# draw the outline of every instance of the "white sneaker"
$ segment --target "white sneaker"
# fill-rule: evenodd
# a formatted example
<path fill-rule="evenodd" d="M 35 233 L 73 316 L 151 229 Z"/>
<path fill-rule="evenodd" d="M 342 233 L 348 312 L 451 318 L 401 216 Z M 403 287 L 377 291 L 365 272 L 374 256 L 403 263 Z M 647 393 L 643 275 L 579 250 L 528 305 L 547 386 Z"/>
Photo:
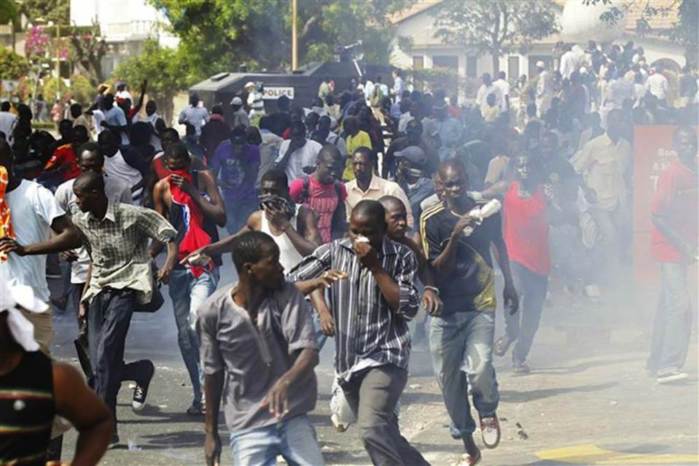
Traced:
<path fill-rule="evenodd" d="M 481 433 L 483 442 L 486 448 L 493 449 L 497 447 L 500 441 L 501 433 L 499 423 L 497 416 L 482 417 L 480 420 Z"/>
<path fill-rule="evenodd" d="M 679 381 L 684 380 L 688 378 L 688 374 L 677 370 L 669 372 L 659 375 L 658 375 L 656 380 L 658 384 L 665 384 Z"/>

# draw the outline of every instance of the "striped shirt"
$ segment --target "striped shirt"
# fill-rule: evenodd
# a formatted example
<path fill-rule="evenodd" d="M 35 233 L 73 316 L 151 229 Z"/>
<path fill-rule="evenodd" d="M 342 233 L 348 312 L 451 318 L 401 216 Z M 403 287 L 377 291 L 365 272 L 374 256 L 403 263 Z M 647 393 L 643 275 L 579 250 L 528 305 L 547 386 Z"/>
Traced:
<path fill-rule="evenodd" d="M 398 311 L 392 311 L 382 294 L 376 281 L 369 269 L 363 266 L 354 251 L 350 239 L 337 240 L 321 246 L 303 260 L 290 274 L 290 281 L 306 280 L 318 277 L 324 272 L 333 269 L 348 273 L 348 278 L 335 282 L 328 291 L 331 308 L 336 328 L 335 342 L 336 348 L 336 372 L 345 380 L 349 380 L 353 374 L 366 368 L 390 364 L 403 368 L 408 367 L 410 348 L 410 337 L 407 323 L 418 311 L 418 293 L 414 285 L 414 279 L 417 268 L 417 257 L 408 247 L 385 238 L 378 256 L 383 268 L 397 283 L 400 289 L 400 299 Z"/>

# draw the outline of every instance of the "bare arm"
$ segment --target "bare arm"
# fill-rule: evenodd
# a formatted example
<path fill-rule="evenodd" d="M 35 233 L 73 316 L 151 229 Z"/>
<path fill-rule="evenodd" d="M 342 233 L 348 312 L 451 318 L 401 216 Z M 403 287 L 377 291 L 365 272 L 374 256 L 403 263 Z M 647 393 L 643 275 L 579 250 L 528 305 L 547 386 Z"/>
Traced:
<path fill-rule="evenodd" d="M 69 365 L 53 361 L 54 396 L 56 412 L 67 419 L 75 426 L 79 433 L 72 465 L 77 466 L 89 466 L 96 465 L 103 456 L 113 433 L 113 420 L 108 408 L 87 386 L 76 369 Z"/>
<path fill-rule="evenodd" d="M 194 201 L 198 204 L 204 213 L 204 215 L 214 221 L 218 226 L 223 227 L 225 226 L 227 221 L 224 202 L 215 180 L 212 175 L 208 170 L 198 172 L 200 179 L 204 181 L 204 185 L 209 198 L 208 200 L 203 198 L 198 192 L 196 197 L 193 196 Z"/>
<path fill-rule="evenodd" d="M 296 249 L 302 256 L 306 256 L 312 253 L 322 242 L 319 232 L 316 226 L 316 219 L 315 214 L 311 210 L 301 207 L 298 221 L 302 222 L 304 235 L 302 235 L 287 221 L 282 228 L 289 238 Z"/>
<path fill-rule="evenodd" d="M 26 245 L 21 245 L 14 239 L 7 237 L 0 238 L 0 252 L 8 253 L 13 252 L 21 256 L 30 255 L 38 255 L 61 252 L 77 248 L 82 245 L 82 239 L 80 233 L 67 216 L 63 215 L 53 220 L 51 227 L 56 234 L 48 240 L 43 242 Z"/>
<path fill-rule="evenodd" d="M 291 368 L 283 374 L 271 388 L 262 404 L 262 407 L 268 407 L 271 414 L 280 420 L 288 411 L 288 388 L 298 380 L 301 379 L 310 372 L 312 372 L 319 360 L 317 350 L 313 348 L 303 348 L 297 356 Z"/>
<path fill-rule="evenodd" d="M 205 443 L 206 466 L 213 466 L 220 463 L 221 445 L 218 430 L 218 421 L 222 391 L 224 382 L 224 371 L 222 370 L 212 375 L 208 374 L 205 375 L 204 388 L 207 405 L 204 427 L 206 436 Z"/>

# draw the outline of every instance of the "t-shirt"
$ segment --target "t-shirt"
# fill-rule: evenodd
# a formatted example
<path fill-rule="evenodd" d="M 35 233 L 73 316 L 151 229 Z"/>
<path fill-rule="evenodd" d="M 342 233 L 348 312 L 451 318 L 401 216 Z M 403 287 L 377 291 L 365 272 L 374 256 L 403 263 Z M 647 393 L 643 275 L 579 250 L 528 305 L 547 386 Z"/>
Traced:
<path fill-rule="evenodd" d="M 545 196 L 542 187 L 538 188 L 530 197 L 519 197 L 519 182 L 513 182 L 504 197 L 503 224 L 503 234 L 510 260 L 518 263 L 536 274 L 547 276 L 550 271 L 549 233 L 549 226 Z"/>
<path fill-rule="evenodd" d="M 62 173 L 61 180 L 66 181 L 75 178 L 80 175 L 80 170 L 77 161 L 77 157 L 74 149 L 71 144 L 66 144 L 57 148 L 45 166 L 45 170 L 52 170 L 57 169 L 60 167 L 66 167 Z"/>
<path fill-rule="evenodd" d="M 197 137 L 201 136 L 201 130 L 203 126 L 209 119 L 209 115 L 207 109 L 204 107 L 193 107 L 190 105 L 181 111 L 179 118 L 179 122 L 184 123 L 188 123 L 194 127 Z"/>
<path fill-rule="evenodd" d="M 333 216 L 340 202 L 344 202 L 347 197 L 347 192 L 344 184 L 340 183 L 323 184 L 313 176 L 294 180 L 290 185 L 289 190 L 291 198 L 297 203 L 302 203 L 317 214 L 317 224 L 323 243 L 329 243 L 332 239 L 332 224 Z M 308 179 L 308 187 L 307 198 L 303 200 L 304 192 L 304 179 Z M 338 187 L 339 189 L 340 199 L 338 199 Z"/>
<path fill-rule="evenodd" d="M 308 168 L 315 167 L 318 154 L 322 148 L 322 145 L 315 141 L 307 139 L 305 143 L 301 148 L 294 151 L 287 159 L 285 170 L 287 177 L 290 182 L 305 175 L 304 168 Z M 285 140 L 280 145 L 277 161 L 278 163 L 286 153 L 292 140 Z"/>
<path fill-rule="evenodd" d="M 371 138 L 368 133 L 360 130 L 355 136 L 347 135 L 346 139 L 347 149 L 347 159 L 343 175 L 343 179 L 347 181 L 354 179 L 354 173 L 352 167 L 352 156 L 355 150 L 361 147 L 367 147 L 372 150 Z"/>
<path fill-rule="evenodd" d="M 674 160 L 660 175 L 651 210 L 652 214 L 662 215 L 669 227 L 690 246 L 696 247 L 699 234 L 698 227 L 699 196 L 697 174 L 678 160 Z M 653 225 L 651 236 L 651 247 L 653 255 L 659 262 L 685 263 L 688 259 Z"/>
<path fill-rule="evenodd" d="M 475 311 L 494 311 L 496 307 L 496 297 L 494 275 L 491 259 L 490 248 L 491 243 L 501 237 L 501 214 L 496 214 L 484 220 L 482 224 L 476 227 L 470 236 L 462 235 L 458 242 L 454 269 L 448 275 L 436 273 L 436 285 L 440 290 L 440 296 L 444 304 L 444 314 L 456 312 Z M 420 221 L 420 232 L 426 257 L 431 262 L 435 260 L 445 248 L 459 217 L 452 212 L 441 203 L 424 211 Z"/>
<path fill-rule="evenodd" d="M 65 212 L 60 208 L 51 192 L 34 181 L 22 180 L 19 186 L 11 191 L 6 193 L 5 198 L 10 208 L 12 223 L 16 239 L 20 244 L 25 245 L 47 241 L 50 235 L 51 225 L 56 218 L 63 216 Z M 0 262 L 0 280 L 8 283 L 12 286 L 17 284 L 30 286 L 41 301 L 48 302 L 50 293 L 46 279 L 46 255 L 33 255 L 21 257 L 14 253 L 9 253 L 7 262 Z"/>
<path fill-rule="evenodd" d="M 316 349 L 315 334 L 310 306 L 292 283 L 284 283 L 283 288 L 271 292 L 259 305 L 256 325 L 251 320 L 248 312 L 233 301 L 230 286 L 220 289 L 205 301 L 198 309 L 196 327 L 201 344 L 200 349 L 204 373 L 211 375 L 223 371 L 225 379 L 222 401 L 227 426 L 230 432 L 273 425 L 280 421 L 271 415 L 267 407 L 260 406 L 267 394 L 280 377 L 292 367 L 296 353 L 305 349 Z M 304 414 L 314 409 L 317 396 L 317 381 L 313 371 L 309 371 L 302 379 L 298 379 L 288 390 L 288 411 L 283 420 Z"/>
<path fill-rule="evenodd" d="M 260 155 L 258 146 L 246 144 L 240 154 L 233 154 L 232 145 L 229 139 L 219 145 L 209 163 L 209 167 L 217 176 L 218 183 L 221 188 L 225 201 L 233 201 L 254 200 L 256 197 L 255 182 L 260 163 Z"/>

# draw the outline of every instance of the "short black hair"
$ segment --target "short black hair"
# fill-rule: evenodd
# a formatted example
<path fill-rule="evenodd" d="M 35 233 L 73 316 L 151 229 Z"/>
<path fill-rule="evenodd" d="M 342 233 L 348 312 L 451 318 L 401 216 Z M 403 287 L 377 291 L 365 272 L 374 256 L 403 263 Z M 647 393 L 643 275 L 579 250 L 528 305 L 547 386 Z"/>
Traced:
<path fill-rule="evenodd" d="M 102 174 L 92 171 L 88 171 L 80 174 L 76 179 L 74 185 L 75 188 L 81 191 L 95 191 L 104 194 L 104 178 Z"/>
<path fill-rule="evenodd" d="M 265 258 L 267 253 L 271 250 L 274 251 L 277 246 L 272 237 L 265 233 L 258 231 L 247 231 L 234 237 L 231 244 L 233 262 L 239 274 L 242 273 L 244 263 L 255 263 Z"/>
<path fill-rule="evenodd" d="M 321 158 L 328 157 L 332 157 L 333 161 L 340 159 L 342 156 L 338 148 L 333 144 L 329 143 L 324 145 L 323 145 L 317 156 L 317 160 L 321 160 Z"/>
<path fill-rule="evenodd" d="M 87 151 L 92 153 L 97 154 L 98 157 L 102 159 L 102 163 L 104 163 L 104 157 L 100 151 L 98 143 L 92 142 L 88 142 L 81 145 L 78 149 L 78 153 L 77 156 L 79 161 L 83 153 Z"/>
<path fill-rule="evenodd" d="M 386 209 L 390 207 L 388 206 L 402 206 L 405 210 L 405 204 L 398 198 L 394 196 L 389 195 L 385 195 L 378 199 L 378 202 L 381 203 L 385 210 Z M 406 208 L 406 212 L 407 214 L 407 210 Z"/>
<path fill-rule="evenodd" d="M 359 146 L 361 147 L 356 148 L 352 154 L 352 159 L 355 155 L 359 154 L 367 156 L 367 157 L 371 163 L 375 163 L 376 159 L 376 157 L 373 151 L 373 150 L 368 147 L 364 146 Z"/>
<path fill-rule="evenodd" d="M 354 216 L 360 216 L 365 217 L 378 224 L 385 226 L 385 210 L 383 206 L 380 202 L 373 200 L 366 200 L 366 199 L 359 202 L 352 210 L 351 215 Z"/>
<path fill-rule="evenodd" d="M 180 140 L 179 132 L 174 128 L 170 127 L 168 127 L 163 130 L 162 130 L 160 134 L 161 140 L 166 138 L 170 136 L 172 136 L 173 140 L 178 141 Z"/>
<path fill-rule="evenodd" d="M 4 112 L 10 111 L 11 107 L 11 105 L 9 101 L 3 101 L 0 105 L 0 111 L 6 111 Z"/>
<path fill-rule="evenodd" d="M 164 152 L 164 156 L 168 159 L 184 159 L 189 160 L 191 157 L 188 150 L 186 145 L 181 142 L 176 142 L 176 143 L 169 145 L 167 149 Z"/>
<path fill-rule="evenodd" d="M 283 170 L 275 169 L 271 169 L 264 174 L 261 178 L 260 183 L 269 182 L 273 182 L 281 186 L 288 186 L 288 178 L 286 174 Z"/>

